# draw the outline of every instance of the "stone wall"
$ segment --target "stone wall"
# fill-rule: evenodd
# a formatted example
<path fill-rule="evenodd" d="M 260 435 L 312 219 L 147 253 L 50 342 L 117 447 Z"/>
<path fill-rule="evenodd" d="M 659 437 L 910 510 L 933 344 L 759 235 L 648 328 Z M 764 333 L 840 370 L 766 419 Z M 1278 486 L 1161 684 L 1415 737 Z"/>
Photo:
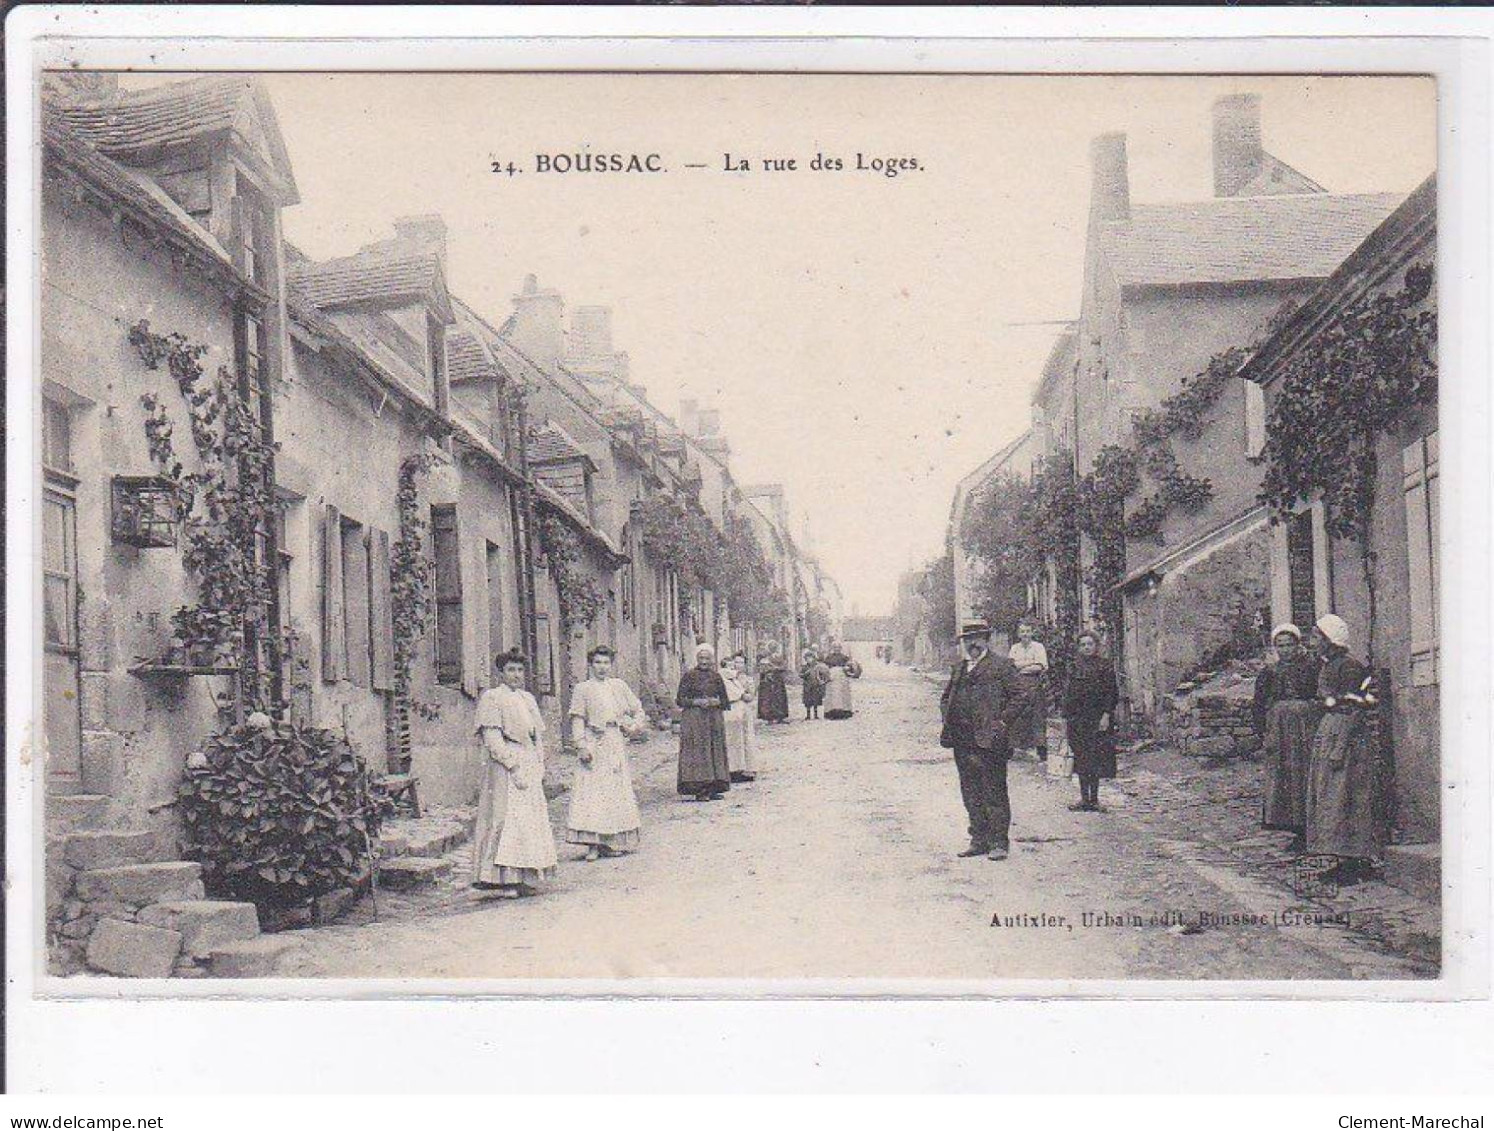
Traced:
<path fill-rule="evenodd" d="M 1261 744 L 1253 723 L 1254 678 L 1241 678 L 1231 675 L 1167 697 L 1158 718 L 1159 733 L 1184 755 L 1222 758 L 1243 756 L 1255 752 Z M 1228 685 L 1223 685 L 1223 679 L 1232 680 Z"/>
<path fill-rule="evenodd" d="M 1199 560 L 1165 575 L 1157 585 L 1125 594 L 1127 640 L 1124 670 L 1128 695 L 1135 711 L 1152 715 L 1185 678 L 1210 660 L 1248 659 L 1251 652 L 1263 651 L 1266 628 L 1258 619 L 1269 604 L 1271 538 L 1264 522 L 1258 527 Z"/>

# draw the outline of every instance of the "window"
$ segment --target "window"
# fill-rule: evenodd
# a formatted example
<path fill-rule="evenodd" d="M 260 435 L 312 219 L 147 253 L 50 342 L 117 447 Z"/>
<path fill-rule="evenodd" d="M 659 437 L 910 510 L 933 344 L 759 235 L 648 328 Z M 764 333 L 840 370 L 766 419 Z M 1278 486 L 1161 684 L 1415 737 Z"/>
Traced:
<path fill-rule="evenodd" d="M 72 452 L 71 416 L 67 406 L 49 397 L 43 397 L 42 464 L 47 470 L 68 474 L 73 471 Z"/>
<path fill-rule="evenodd" d="M 621 616 L 625 622 L 631 624 L 636 623 L 636 583 L 634 567 L 631 561 L 622 567 L 620 575 L 620 594 Z"/>
<path fill-rule="evenodd" d="M 1410 638 L 1410 672 L 1412 686 L 1430 686 L 1438 683 L 1439 643 L 1438 574 L 1439 499 L 1438 436 L 1435 431 L 1403 449 L 1404 488 L 1409 572 Z"/>
<path fill-rule="evenodd" d="M 457 519 L 455 506 L 432 506 L 432 548 L 435 578 L 436 620 L 435 662 L 437 682 L 448 686 L 461 686 L 463 681 L 462 638 L 462 593 Z"/>
<path fill-rule="evenodd" d="M 268 282 L 268 263 L 266 251 L 268 243 L 268 213 L 263 199 L 244 176 L 238 174 L 232 208 L 233 235 L 240 268 L 245 277 L 262 285 Z"/>
<path fill-rule="evenodd" d="M 48 648 L 72 651 L 77 645 L 76 607 L 77 603 L 77 575 L 75 505 L 72 498 L 47 490 L 44 500 L 43 524 L 44 608 L 44 640 Z"/>
<path fill-rule="evenodd" d="M 343 518 L 341 534 L 343 604 L 345 615 L 345 670 L 349 679 L 357 686 L 367 688 L 371 686 L 372 674 L 368 545 L 364 529 L 359 523 Z"/>
<path fill-rule="evenodd" d="M 533 692 L 542 695 L 555 694 L 555 649 L 549 614 L 536 614 L 535 619 L 537 645 Z"/>
<path fill-rule="evenodd" d="M 1252 458 L 1259 456 L 1264 450 L 1266 442 L 1266 418 L 1264 392 L 1261 386 L 1254 381 L 1244 380 L 1245 439 L 1245 455 Z"/>
<path fill-rule="evenodd" d="M 1313 509 L 1307 509 L 1293 515 L 1287 522 L 1287 553 L 1290 611 L 1292 622 L 1304 628 L 1315 624 L 1317 617 L 1316 584 L 1316 536 Z"/>

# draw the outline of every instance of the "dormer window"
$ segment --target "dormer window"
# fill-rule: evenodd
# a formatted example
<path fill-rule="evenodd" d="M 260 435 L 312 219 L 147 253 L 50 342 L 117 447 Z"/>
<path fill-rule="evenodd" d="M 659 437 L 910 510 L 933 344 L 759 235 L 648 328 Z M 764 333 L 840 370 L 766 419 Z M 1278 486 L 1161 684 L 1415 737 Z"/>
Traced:
<path fill-rule="evenodd" d="M 433 385 L 436 411 L 443 417 L 449 414 L 449 387 L 447 373 L 445 342 L 445 327 L 434 319 L 427 317 L 428 369 Z"/>
<path fill-rule="evenodd" d="M 236 185 L 231 224 L 235 255 L 244 276 L 251 281 L 266 285 L 270 276 L 268 248 L 271 225 L 268 210 L 262 197 L 242 173 L 236 176 Z"/>

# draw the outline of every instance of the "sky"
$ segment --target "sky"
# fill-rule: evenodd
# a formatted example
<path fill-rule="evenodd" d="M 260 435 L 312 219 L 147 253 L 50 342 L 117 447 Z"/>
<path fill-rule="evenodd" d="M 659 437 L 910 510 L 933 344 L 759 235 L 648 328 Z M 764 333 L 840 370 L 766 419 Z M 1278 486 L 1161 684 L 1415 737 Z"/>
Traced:
<path fill-rule="evenodd" d="M 1200 199 L 1211 195 L 1210 104 L 1224 92 L 1260 92 L 1266 148 L 1334 192 L 1411 191 L 1435 166 L 1435 86 L 1421 78 L 468 74 L 274 74 L 266 77 L 302 196 L 283 216 L 287 237 L 314 258 L 337 256 L 392 234 L 389 222 L 402 215 L 439 212 L 449 228 L 448 279 L 453 290 L 496 324 L 506 318 L 527 273 L 562 292 L 568 305 L 610 305 L 615 342 L 656 405 L 676 417 L 682 396 L 719 408 L 738 483 L 780 482 L 850 610 L 889 611 L 900 572 L 940 554 L 955 483 L 1028 426 L 1030 396 L 1060 321 L 1078 314 L 1089 191 L 1088 142 L 1103 131 L 1127 132 L 1133 201 Z M 537 174 L 536 153 L 658 153 L 667 171 L 656 175 Z M 878 158 L 915 158 L 921 168 L 892 177 L 851 167 Z M 839 173 L 808 168 L 817 152 L 843 159 Z M 795 171 L 763 171 L 762 157 L 796 158 Z M 751 162 L 751 172 L 724 172 L 725 154 Z M 522 167 L 519 176 L 494 175 L 492 162 Z"/>

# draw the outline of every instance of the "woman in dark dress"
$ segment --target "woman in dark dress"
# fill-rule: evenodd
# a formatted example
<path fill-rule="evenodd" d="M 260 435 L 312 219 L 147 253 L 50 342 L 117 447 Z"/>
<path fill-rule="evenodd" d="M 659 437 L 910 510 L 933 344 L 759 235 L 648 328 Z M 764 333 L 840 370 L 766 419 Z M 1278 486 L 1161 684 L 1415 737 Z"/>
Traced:
<path fill-rule="evenodd" d="M 829 671 L 825 664 L 821 662 L 813 651 L 806 651 L 804 664 L 801 670 L 803 703 L 806 712 L 805 719 L 815 718 L 824 701 L 825 690 L 829 677 Z"/>
<path fill-rule="evenodd" d="M 775 644 L 761 662 L 758 693 L 758 718 L 768 723 L 787 723 L 789 713 L 784 660 Z"/>
<path fill-rule="evenodd" d="M 728 691 L 716 668 L 713 648 L 703 644 L 696 651 L 697 666 L 682 675 L 677 696 L 677 705 L 682 711 L 677 789 L 680 794 L 693 797 L 697 801 L 718 800 L 730 787 L 730 778 L 724 713 L 728 705 Z"/>
<path fill-rule="evenodd" d="M 1118 686 L 1114 666 L 1098 654 L 1098 636 L 1087 631 L 1080 634 L 1076 642 L 1077 654 L 1066 683 L 1062 704 L 1068 742 L 1074 758 L 1074 769 L 1080 781 L 1081 799 L 1067 807 L 1075 811 L 1100 811 L 1099 783 L 1102 778 L 1113 779 L 1116 774 L 1116 757 L 1113 733 L 1113 715 L 1118 703 Z"/>
<path fill-rule="evenodd" d="M 1272 637 L 1278 659 L 1257 676 L 1254 700 L 1257 730 L 1263 735 L 1263 784 L 1262 827 L 1291 831 L 1298 837 L 1293 846 L 1300 851 L 1305 833 L 1309 762 L 1321 711 L 1317 703 L 1318 660 L 1302 647 L 1300 630 L 1290 623 L 1276 627 Z"/>
<path fill-rule="evenodd" d="M 1377 700 L 1370 671 L 1349 653 L 1349 629 L 1343 619 L 1331 613 L 1317 621 L 1316 630 L 1324 662 L 1318 679 L 1318 694 L 1323 713 L 1316 732 L 1311 757 L 1306 817 L 1306 845 L 1308 853 L 1338 857 L 1330 874 L 1339 883 L 1355 883 L 1370 876 L 1371 861 L 1385 846 L 1377 816 L 1378 757 L 1373 712 Z"/>

